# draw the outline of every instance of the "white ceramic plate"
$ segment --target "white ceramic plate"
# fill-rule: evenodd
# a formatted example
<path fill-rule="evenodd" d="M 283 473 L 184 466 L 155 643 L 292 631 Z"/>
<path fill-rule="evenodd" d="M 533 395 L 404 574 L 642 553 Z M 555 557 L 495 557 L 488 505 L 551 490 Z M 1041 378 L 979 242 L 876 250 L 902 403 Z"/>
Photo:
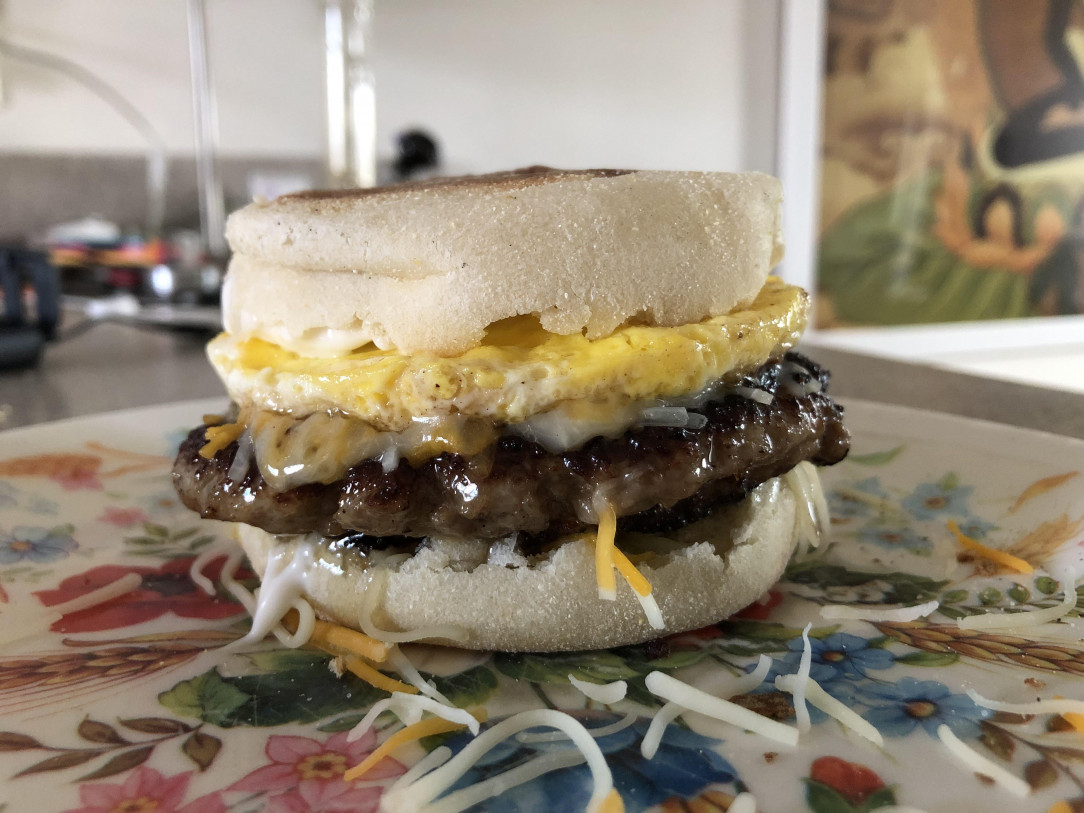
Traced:
<path fill-rule="evenodd" d="M 1061 595 L 1057 576 L 1084 570 L 1084 442 L 974 421 L 854 401 L 847 415 L 856 442 L 850 459 L 823 473 L 835 515 L 833 546 L 821 557 L 792 566 L 787 579 L 761 604 L 715 627 L 614 651 L 549 655 L 490 655 L 417 647 L 408 653 L 448 696 L 463 706 L 487 706 L 491 720 L 542 703 L 570 711 L 594 727 L 637 714 L 625 729 L 600 739 L 627 809 L 725 810 L 735 793 L 750 789 L 764 811 L 860 812 L 893 803 L 933 811 L 1047 810 L 1061 800 L 1084 805 L 1084 735 L 1053 714 L 1022 719 L 977 708 L 964 693 L 968 687 L 1004 701 L 1083 695 L 1084 657 L 1079 619 L 1014 634 L 960 630 L 954 616 L 1055 604 Z M 0 811 L 373 810 L 385 785 L 425 752 L 419 744 L 403 748 L 364 781 L 342 782 L 342 769 L 362 759 L 391 729 L 347 743 L 345 732 L 382 693 L 356 681 L 335 679 L 321 653 L 283 650 L 272 644 L 240 655 L 221 650 L 246 630 L 246 615 L 224 595 L 206 596 L 189 580 L 188 565 L 197 553 L 227 542 L 222 526 L 200 520 L 178 504 L 169 482 L 170 457 L 187 428 L 223 404 L 211 401 L 120 413 L 0 433 L 0 636 L 9 640 L 0 653 Z M 655 760 L 644 761 L 638 749 L 649 716 L 659 704 L 643 686 L 644 675 L 657 668 L 716 692 L 764 653 L 774 658 L 773 676 L 796 670 L 804 625 L 813 626 L 813 677 L 878 727 L 886 746 L 875 748 L 818 713 L 796 750 L 695 716 L 671 725 Z M 492 810 L 576 809 L 590 792 L 583 766 L 549 774 L 486 804 Z M 823 603 L 907 604 L 939 599 L 940 612 L 913 624 L 826 621 L 818 610 Z M 935 736 L 945 722 L 971 747 L 1029 783 L 1029 797 L 1018 799 L 956 761 Z M 949 519 L 988 546 L 1009 550 L 1040 567 L 1034 574 L 1008 573 L 978 561 L 960 562 Z M 140 588 L 106 604 L 55 619 L 48 608 L 131 573 L 141 576 Z M 493 751 L 464 781 L 491 775 L 559 744 L 516 741 Z M 611 708 L 588 702 L 566 679 L 570 673 L 590 681 L 628 680 L 629 698 Z M 740 702 L 793 723 L 788 697 L 766 684 Z M 467 737 L 452 734 L 449 745 L 460 748 Z"/>

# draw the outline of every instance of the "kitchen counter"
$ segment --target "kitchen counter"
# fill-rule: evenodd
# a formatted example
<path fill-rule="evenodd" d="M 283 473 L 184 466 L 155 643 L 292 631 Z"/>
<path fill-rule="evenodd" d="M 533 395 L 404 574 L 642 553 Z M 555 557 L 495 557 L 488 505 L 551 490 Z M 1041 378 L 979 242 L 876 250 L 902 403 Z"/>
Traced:
<path fill-rule="evenodd" d="M 225 394 L 223 388 L 206 360 L 203 347 L 209 335 L 140 328 L 105 322 L 69 340 L 47 346 L 42 364 L 33 369 L 0 372 L 0 430 L 82 415 Z M 830 348 L 807 348 L 814 357 L 833 371 L 832 393 L 843 398 L 857 398 L 957 414 L 1084 439 L 1084 395 L 974 376 L 931 367 L 900 362 Z"/>

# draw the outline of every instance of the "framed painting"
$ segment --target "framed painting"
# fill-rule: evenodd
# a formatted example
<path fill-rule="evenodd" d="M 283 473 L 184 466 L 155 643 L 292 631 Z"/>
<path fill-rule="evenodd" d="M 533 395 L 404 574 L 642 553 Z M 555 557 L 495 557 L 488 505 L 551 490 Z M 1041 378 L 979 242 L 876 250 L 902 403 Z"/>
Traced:
<path fill-rule="evenodd" d="M 934 360 L 939 352 L 1084 344 L 1084 4 L 1078 0 L 954 0 L 830 0 L 826 2 L 787 2 L 783 6 L 779 168 L 787 189 L 788 256 L 783 274 L 815 294 L 811 336 L 819 343 Z"/>

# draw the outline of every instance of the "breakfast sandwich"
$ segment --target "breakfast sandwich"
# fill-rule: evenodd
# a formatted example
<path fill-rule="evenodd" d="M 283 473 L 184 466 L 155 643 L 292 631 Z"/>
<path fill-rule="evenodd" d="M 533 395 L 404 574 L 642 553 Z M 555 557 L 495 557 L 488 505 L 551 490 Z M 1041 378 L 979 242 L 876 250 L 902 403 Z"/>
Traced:
<path fill-rule="evenodd" d="M 233 402 L 229 414 L 209 417 L 183 441 L 173 476 L 183 502 L 207 517 L 238 523 L 238 537 L 261 581 L 253 628 L 266 632 L 294 606 L 388 642 L 422 640 L 475 649 L 546 651 L 612 647 L 715 623 L 756 600 L 777 580 L 798 544 L 826 520 L 815 468 L 842 460 L 850 445 L 840 409 L 826 394 L 827 372 L 793 350 L 806 324 L 807 296 L 769 273 L 781 256 L 778 181 L 760 174 L 534 169 L 362 190 L 299 193 L 251 204 L 230 217 L 226 233 L 234 252 L 223 295 L 225 330 L 208 348 Z"/>

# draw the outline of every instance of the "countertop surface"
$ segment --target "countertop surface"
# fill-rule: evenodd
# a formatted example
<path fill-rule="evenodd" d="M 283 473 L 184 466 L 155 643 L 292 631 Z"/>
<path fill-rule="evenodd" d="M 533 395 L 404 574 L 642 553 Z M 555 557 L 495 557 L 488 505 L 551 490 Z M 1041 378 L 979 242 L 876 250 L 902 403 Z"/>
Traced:
<path fill-rule="evenodd" d="M 181 333 L 104 322 L 69 340 L 48 345 L 40 366 L 22 370 L 0 370 L 0 430 L 83 415 L 225 394 L 204 353 L 207 333 Z M 927 366 L 888 360 L 835 349 L 806 347 L 805 351 L 833 371 L 833 395 L 940 411 L 1084 439 L 1084 395 L 968 375 Z"/>

